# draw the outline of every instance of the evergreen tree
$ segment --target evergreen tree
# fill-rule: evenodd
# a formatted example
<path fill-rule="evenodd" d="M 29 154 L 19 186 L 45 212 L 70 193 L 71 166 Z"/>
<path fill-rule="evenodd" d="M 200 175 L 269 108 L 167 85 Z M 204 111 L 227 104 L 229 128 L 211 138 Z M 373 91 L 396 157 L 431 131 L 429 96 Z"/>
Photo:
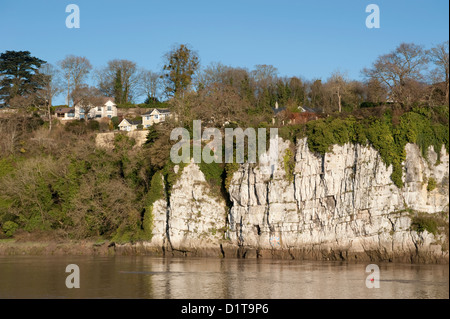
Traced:
<path fill-rule="evenodd" d="M 114 84 L 114 92 L 115 102 L 116 104 L 120 104 L 123 103 L 123 93 L 122 82 L 121 71 L 119 68 L 116 72 L 116 74 Z"/>
<path fill-rule="evenodd" d="M 40 88 L 40 82 L 38 78 L 38 67 L 47 62 L 30 55 L 30 51 L 7 51 L 0 55 L 0 106 L 9 106 L 9 101 L 16 96 L 26 96 L 35 92 Z"/>

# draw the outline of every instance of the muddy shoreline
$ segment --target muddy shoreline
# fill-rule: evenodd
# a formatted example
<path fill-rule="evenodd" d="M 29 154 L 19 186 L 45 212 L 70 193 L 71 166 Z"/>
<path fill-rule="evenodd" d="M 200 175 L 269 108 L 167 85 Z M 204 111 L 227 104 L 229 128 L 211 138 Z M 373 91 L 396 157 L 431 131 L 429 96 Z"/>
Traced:
<path fill-rule="evenodd" d="M 417 251 L 388 253 L 380 251 L 353 252 L 351 251 L 331 250 L 309 247 L 294 249 L 258 249 L 250 247 L 239 247 L 227 244 L 216 246 L 185 250 L 173 250 L 166 247 L 157 247 L 144 242 L 120 244 L 108 241 L 97 242 L 88 240 L 78 241 L 61 241 L 57 242 L 47 241 L 38 242 L 34 241 L 11 241 L 0 242 L 0 256 L 23 255 L 81 255 L 104 256 L 138 256 L 179 257 L 239 258 L 248 259 L 280 259 L 322 261 L 374 262 L 386 262 L 420 264 L 449 264 L 449 257 L 448 253 L 437 255 L 430 251 Z"/>

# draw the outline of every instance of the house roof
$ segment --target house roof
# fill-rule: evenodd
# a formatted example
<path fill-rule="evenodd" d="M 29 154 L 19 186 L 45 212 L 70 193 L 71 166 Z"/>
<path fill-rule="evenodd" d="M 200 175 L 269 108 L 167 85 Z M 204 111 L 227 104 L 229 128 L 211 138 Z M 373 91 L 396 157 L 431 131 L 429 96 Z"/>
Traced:
<path fill-rule="evenodd" d="M 96 102 L 100 102 L 102 103 L 101 105 L 97 105 L 97 103 L 95 103 L 94 107 L 106 106 L 105 105 L 106 103 L 110 101 L 115 105 L 115 98 L 113 97 L 96 97 Z M 76 102 L 76 106 L 81 106 L 83 105 L 82 102 L 78 102 L 77 104 Z M 91 104 L 90 102 L 89 104 Z"/>
<path fill-rule="evenodd" d="M 273 111 L 275 115 L 276 115 L 281 112 L 287 109 L 285 108 L 287 107 L 280 107 L 278 108 L 272 108 Z"/>
<path fill-rule="evenodd" d="M 301 109 L 303 109 L 303 112 L 317 113 L 319 112 L 315 109 L 304 106 L 300 106 Z"/>
<path fill-rule="evenodd" d="M 113 102 L 115 105 L 115 98 L 113 97 L 104 97 L 103 96 L 102 101 L 104 104 L 108 102 L 109 101 Z"/>
<path fill-rule="evenodd" d="M 140 125 L 142 124 L 142 120 L 137 120 L 123 119 L 119 125 L 120 126 L 123 122 L 124 121 L 125 121 L 132 125 Z"/>
<path fill-rule="evenodd" d="M 149 115 L 155 111 L 156 110 L 159 112 L 157 113 L 164 114 L 169 114 L 171 110 L 158 108 L 154 108 L 149 111 L 143 114 L 144 115 Z"/>
<path fill-rule="evenodd" d="M 65 108 L 59 107 L 60 108 L 56 108 L 55 111 L 57 113 L 73 113 L 75 112 L 74 108 L 68 108 L 70 107 Z"/>

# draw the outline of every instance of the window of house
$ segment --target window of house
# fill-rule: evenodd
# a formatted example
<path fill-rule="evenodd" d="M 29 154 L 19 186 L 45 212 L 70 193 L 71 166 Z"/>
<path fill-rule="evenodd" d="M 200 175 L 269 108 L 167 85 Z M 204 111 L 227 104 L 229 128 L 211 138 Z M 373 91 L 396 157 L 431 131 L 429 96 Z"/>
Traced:
<path fill-rule="evenodd" d="M 155 119 L 159 119 L 159 115 L 157 114 L 155 114 Z"/>
<path fill-rule="evenodd" d="M 85 113 L 84 109 L 82 109 L 80 108 L 79 112 L 81 113 Z"/>
<path fill-rule="evenodd" d="M 101 107 L 97 107 L 97 111 L 101 111 Z"/>
<path fill-rule="evenodd" d="M 80 114 L 80 119 L 84 119 L 85 117 L 85 115 L 84 114 Z"/>
<path fill-rule="evenodd" d="M 109 118 L 113 117 L 111 115 L 107 115 L 108 119 Z"/>
<path fill-rule="evenodd" d="M 108 106 L 107 109 L 109 111 L 113 110 L 112 109 L 111 106 Z"/>
<path fill-rule="evenodd" d="M 148 116 L 147 115 L 146 120 L 150 120 L 150 116 Z"/>
<path fill-rule="evenodd" d="M 67 117 L 73 117 L 76 115 L 73 113 L 67 113 Z"/>

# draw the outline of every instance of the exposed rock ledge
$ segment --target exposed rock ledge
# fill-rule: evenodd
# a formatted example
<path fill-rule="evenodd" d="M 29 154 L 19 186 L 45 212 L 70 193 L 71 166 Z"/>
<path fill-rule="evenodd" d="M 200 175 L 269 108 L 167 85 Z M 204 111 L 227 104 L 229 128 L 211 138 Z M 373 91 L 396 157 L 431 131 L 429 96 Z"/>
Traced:
<path fill-rule="evenodd" d="M 158 200 L 153 206 L 153 236 L 152 241 L 133 245 L 116 245 L 117 253 L 146 253 L 189 256 L 213 256 L 254 258 L 261 257 L 306 259 L 448 263 L 448 235 L 434 235 L 425 231 L 419 233 L 411 229 L 411 217 L 407 209 L 433 214 L 446 211 L 448 217 L 449 156 L 443 147 L 440 156 L 440 163 L 436 165 L 437 154 L 430 148 L 427 160 L 423 158 L 418 147 L 413 144 L 406 145 L 406 159 L 404 163 L 403 178 L 404 186 L 401 190 L 393 184 L 390 178 L 392 167 L 386 167 L 377 151 L 371 147 L 349 144 L 337 146 L 323 157 L 309 151 L 306 139 L 299 140 L 295 148 L 295 167 L 293 181 L 289 182 L 284 168 L 283 157 L 290 142 L 279 139 L 279 163 L 272 176 L 262 174 L 259 166 L 243 163 L 233 177 L 229 191 L 232 207 L 228 208 L 224 200 L 212 194 L 203 174 L 194 162 L 185 167 L 179 179 L 174 186 L 169 199 Z M 432 177 L 437 181 L 437 188 L 428 192 L 426 180 Z"/>

